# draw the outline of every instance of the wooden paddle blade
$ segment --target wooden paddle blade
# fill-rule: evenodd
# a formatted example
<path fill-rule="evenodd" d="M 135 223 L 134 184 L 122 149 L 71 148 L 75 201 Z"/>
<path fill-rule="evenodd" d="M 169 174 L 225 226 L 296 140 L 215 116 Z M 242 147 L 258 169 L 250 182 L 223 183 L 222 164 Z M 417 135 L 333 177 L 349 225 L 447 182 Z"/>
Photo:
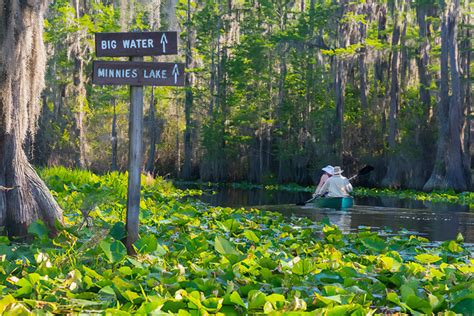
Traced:
<path fill-rule="evenodd" d="M 359 171 L 357 175 L 358 176 L 364 175 L 369 173 L 370 172 L 374 170 L 374 167 L 369 165 L 366 166 L 360 170 Z"/>

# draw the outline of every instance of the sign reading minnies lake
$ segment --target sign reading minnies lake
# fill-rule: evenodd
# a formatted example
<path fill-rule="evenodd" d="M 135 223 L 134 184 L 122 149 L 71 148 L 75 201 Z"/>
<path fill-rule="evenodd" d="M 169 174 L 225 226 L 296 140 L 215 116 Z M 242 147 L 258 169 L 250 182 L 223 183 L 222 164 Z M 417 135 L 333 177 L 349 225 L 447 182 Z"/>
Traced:
<path fill-rule="evenodd" d="M 101 85 L 125 85 L 142 86 L 146 85 L 159 86 L 184 86 L 184 64 L 180 63 L 156 62 L 134 62 L 112 61 L 93 61 L 93 83 Z"/>
<path fill-rule="evenodd" d="M 106 33 L 95 33 L 96 55 L 98 57 L 119 57 L 142 56 L 172 55 L 177 54 L 177 32 L 173 31 L 166 32 L 128 32 Z"/>

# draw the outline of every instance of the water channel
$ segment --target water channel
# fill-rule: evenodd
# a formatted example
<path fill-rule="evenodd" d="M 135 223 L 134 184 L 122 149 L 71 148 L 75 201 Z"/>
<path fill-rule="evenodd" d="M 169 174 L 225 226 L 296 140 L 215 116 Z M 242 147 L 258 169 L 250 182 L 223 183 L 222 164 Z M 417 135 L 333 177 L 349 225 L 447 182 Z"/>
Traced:
<path fill-rule="evenodd" d="M 294 192 L 258 189 L 237 189 L 229 187 L 203 188 L 203 195 L 199 198 L 210 205 L 228 207 L 252 207 L 279 212 L 286 216 L 305 216 L 317 222 L 327 217 L 331 223 L 336 224 L 344 232 L 356 231 L 362 227 L 370 227 L 375 230 L 390 230 L 394 233 L 414 234 L 425 237 L 432 241 L 442 241 L 455 239 L 458 233 L 462 234 L 466 243 L 474 243 L 474 211 L 469 209 L 469 205 L 462 205 L 443 203 L 436 203 L 394 198 L 382 198 L 356 197 L 354 207 L 346 210 L 320 209 L 314 207 L 311 203 L 304 206 L 295 205 L 311 198 L 311 194 L 306 192 Z M 176 185 L 181 188 L 190 188 L 190 186 Z"/>

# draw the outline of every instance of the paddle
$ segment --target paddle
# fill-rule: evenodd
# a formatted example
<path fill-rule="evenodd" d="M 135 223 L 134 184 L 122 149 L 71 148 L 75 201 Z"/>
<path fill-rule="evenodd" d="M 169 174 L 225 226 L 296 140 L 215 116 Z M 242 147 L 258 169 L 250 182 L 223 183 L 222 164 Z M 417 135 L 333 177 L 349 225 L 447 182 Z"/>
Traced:
<path fill-rule="evenodd" d="M 374 170 L 374 167 L 369 165 L 366 165 L 366 166 L 359 170 L 357 174 L 347 179 L 350 181 L 360 176 L 365 175 L 369 173 Z M 299 202 L 295 204 L 298 206 L 303 206 L 317 198 L 318 198 L 322 197 L 319 195 L 317 195 L 304 202 Z"/>
<path fill-rule="evenodd" d="M 369 165 L 366 165 L 365 167 L 359 170 L 357 174 L 347 179 L 350 181 L 358 177 L 369 173 L 374 170 L 374 167 Z"/>
<path fill-rule="evenodd" d="M 296 205 L 301 206 L 303 206 L 307 204 L 308 203 L 309 203 L 315 199 L 320 197 L 320 195 L 317 195 L 304 202 L 300 202 L 296 203 Z"/>

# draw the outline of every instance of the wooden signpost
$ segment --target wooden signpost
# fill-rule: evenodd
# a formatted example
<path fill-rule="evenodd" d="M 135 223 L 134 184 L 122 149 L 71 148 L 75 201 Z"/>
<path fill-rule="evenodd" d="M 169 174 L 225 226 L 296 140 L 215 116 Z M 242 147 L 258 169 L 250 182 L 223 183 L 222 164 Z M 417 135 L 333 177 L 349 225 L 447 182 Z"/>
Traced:
<path fill-rule="evenodd" d="M 131 61 L 93 61 L 93 83 L 100 85 L 130 85 L 129 149 L 129 167 L 126 224 L 127 236 L 125 242 L 128 254 L 136 254 L 133 245 L 138 239 L 140 195 L 140 181 L 143 150 L 142 142 L 143 132 L 143 85 L 160 86 L 184 86 L 184 64 L 180 63 L 156 62 L 143 62 L 143 56 L 152 56 L 177 54 L 177 32 L 135 32 L 123 33 L 99 33 L 95 34 L 96 53 L 97 57 L 113 57 L 126 56 L 130 57 Z"/>

